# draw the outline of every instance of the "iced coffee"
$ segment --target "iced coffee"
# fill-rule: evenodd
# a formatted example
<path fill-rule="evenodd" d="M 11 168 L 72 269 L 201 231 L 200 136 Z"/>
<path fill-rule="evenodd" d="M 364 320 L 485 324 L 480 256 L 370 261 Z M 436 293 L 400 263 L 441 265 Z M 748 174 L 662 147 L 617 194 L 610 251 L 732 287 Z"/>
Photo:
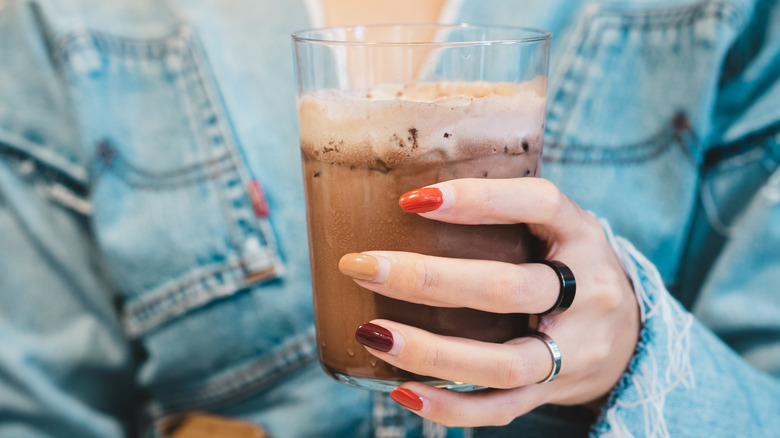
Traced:
<path fill-rule="evenodd" d="M 411 374 L 383 362 L 368 353 L 353 337 L 358 325 L 376 318 L 385 318 L 437 333 L 499 343 L 527 334 L 527 315 L 491 313 L 462 308 L 440 308 L 394 300 L 364 289 L 338 270 L 339 259 L 345 254 L 373 250 L 397 250 L 453 258 L 487 259 L 519 264 L 536 258 L 539 247 L 523 225 L 461 225 L 444 223 L 403 212 L 397 203 L 400 196 L 408 191 L 455 178 L 507 178 L 539 176 L 546 97 L 545 78 L 519 82 L 447 81 L 395 83 L 362 90 L 321 89 L 301 93 L 298 98 L 300 142 L 303 162 L 318 347 L 322 366 L 332 376 L 347 383 L 379 389 L 391 389 L 402 381 L 415 380 L 454 388 L 458 382 L 439 382 L 430 377 Z"/>

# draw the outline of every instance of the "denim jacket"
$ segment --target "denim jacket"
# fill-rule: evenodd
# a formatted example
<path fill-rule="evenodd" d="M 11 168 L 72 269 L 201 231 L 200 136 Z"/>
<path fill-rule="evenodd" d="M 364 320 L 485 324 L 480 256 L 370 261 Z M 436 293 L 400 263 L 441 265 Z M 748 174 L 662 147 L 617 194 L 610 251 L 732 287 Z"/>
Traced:
<path fill-rule="evenodd" d="M 160 436 L 165 422 L 185 412 L 205 411 L 250 419 L 278 437 L 329 436 L 780 436 L 780 128 L 780 3 L 760 0 L 574 1 L 461 0 L 449 2 L 449 21 L 537 26 L 554 32 L 543 175 L 600 218 L 637 291 L 643 324 L 639 345 L 629 368 L 597 417 L 580 407 L 545 406 L 504 427 L 448 430 L 419 420 L 380 394 L 349 388 L 327 378 L 316 363 L 303 200 L 296 127 L 290 32 L 313 25 L 303 1 L 190 1 L 6 0 L 0 4 L 0 436 Z"/>

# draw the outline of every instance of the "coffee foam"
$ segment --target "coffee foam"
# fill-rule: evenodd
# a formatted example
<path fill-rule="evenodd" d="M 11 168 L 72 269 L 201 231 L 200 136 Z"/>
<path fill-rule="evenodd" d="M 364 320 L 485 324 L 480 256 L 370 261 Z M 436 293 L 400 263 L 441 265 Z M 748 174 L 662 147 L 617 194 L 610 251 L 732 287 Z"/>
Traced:
<path fill-rule="evenodd" d="M 362 92 L 344 92 L 332 89 L 303 93 L 298 100 L 299 130 L 303 151 L 312 159 L 341 164 L 365 164 L 391 168 L 409 161 L 423 162 L 467 159 L 492 153 L 520 154 L 537 151 L 541 146 L 546 105 L 546 79 L 540 76 L 530 81 L 520 83 L 456 82 L 414 83 L 386 85 Z"/>

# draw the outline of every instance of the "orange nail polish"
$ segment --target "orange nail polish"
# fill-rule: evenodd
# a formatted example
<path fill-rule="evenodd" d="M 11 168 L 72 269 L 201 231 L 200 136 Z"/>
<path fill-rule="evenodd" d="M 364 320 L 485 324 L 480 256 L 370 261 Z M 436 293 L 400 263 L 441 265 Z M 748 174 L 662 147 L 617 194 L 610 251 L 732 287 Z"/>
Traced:
<path fill-rule="evenodd" d="M 432 187 L 428 187 L 411 191 L 406 193 L 399 198 L 399 206 L 405 211 L 411 213 L 424 213 L 436 210 L 438 208 L 442 205 L 443 201 L 442 193 L 438 188 Z"/>
<path fill-rule="evenodd" d="M 391 391 L 390 396 L 393 400 L 405 407 L 411 410 L 416 411 L 420 411 L 423 407 L 423 401 L 420 396 L 409 390 L 405 388 L 401 387 L 397 387 Z"/>

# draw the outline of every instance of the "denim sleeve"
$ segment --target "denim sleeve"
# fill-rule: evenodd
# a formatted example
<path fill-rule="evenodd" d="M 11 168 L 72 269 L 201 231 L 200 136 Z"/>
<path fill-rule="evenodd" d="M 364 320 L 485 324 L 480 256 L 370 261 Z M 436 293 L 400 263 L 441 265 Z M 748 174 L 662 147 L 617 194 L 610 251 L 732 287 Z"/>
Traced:
<path fill-rule="evenodd" d="M 128 346 L 115 313 L 111 297 L 96 270 L 88 234 L 82 215 L 71 208 L 51 200 L 47 194 L 63 188 L 60 181 L 45 178 L 46 168 L 33 160 L 14 155 L 3 140 L 7 133 L 0 130 L 0 347 L 0 437 L 27 437 L 62 436 L 103 438 L 125 436 L 132 411 L 132 361 Z"/>
<path fill-rule="evenodd" d="M 84 185 L 85 176 L 77 164 L 75 131 L 69 119 L 65 97 L 52 86 L 56 79 L 48 74 L 42 42 L 21 31 L 31 23 L 12 12 L 13 6 L 7 3 L 5 9 L 0 9 L 0 437 L 121 437 L 129 433 L 134 401 L 132 355 L 118 318 L 110 288 L 99 268 L 87 218 L 91 207 Z"/>
<path fill-rule="evenodd" d="M 638 347 L 629 367 L 611 396 L 592 432 L 592 436 L 637 436 L 658 437 L 681 436 L 770 436 L 780 430 L 780 382 L 778 378 L 780 331 L 776 316 L 780 307 L 775 287 L 780 281 L 780 272 L 776 269 L 780 244 L 780 206 L 777 201 L 778 182 L 765 193 L 776 198 L 766 197 L 754 218 L 763 225 L 761 234 L 765 240 L 761 246 L 767 253 L 753 253 L 751 261 L 764 266 L 749 266 L 753 283 L 744 284 L 728 283 L 728 279 L 711 285 L 710 290 L 724 290 L 708 297 L 713 307 L 721 309 L 724 320 L 731 321 L 729 336 L 742 337 L 756 351 L 764 351 L 762 371 L 756 368 L 682 307 L 667 291 L 655 267 L 627 241 L 612 236 L 608 226 L 604 224 L 614 248 L 633 283 L 639 302 L 643 326 Z M 739 278 L 744 266 L 724 266 L 724 277 Z M 767 317 L 765 327 L 751 324 L 751 313 Z M 740 303 L 750 302 L 751 297 L 764 299 L 749 306 Z"/>

